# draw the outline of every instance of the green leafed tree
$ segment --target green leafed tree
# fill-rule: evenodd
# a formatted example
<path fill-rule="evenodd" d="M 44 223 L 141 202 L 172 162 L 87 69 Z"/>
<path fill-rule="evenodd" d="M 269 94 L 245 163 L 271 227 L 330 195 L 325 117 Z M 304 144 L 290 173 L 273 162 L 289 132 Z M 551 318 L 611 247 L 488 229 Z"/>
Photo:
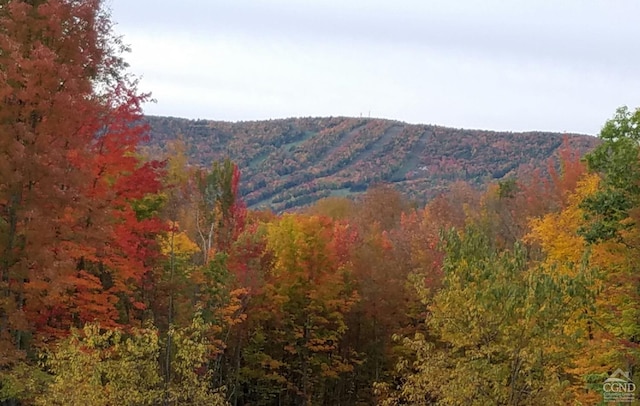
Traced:
<path fill-rule="evenodd" d="M 88 325 L 81 331 L 74 331 L 68 339 L 61 342 L 44 363 L 53 375 L 53 380 L 43 395 L 36 400 L 36 404 L 44 406 L 63 405 L 108 405 L 112 404 L 153 405 L 162 397 L 161 378 L 158 372 L 157 357 L 160 346 L 157 334 L 150 330 L 139 330 L 128 337 L 116 330 L 102 330 L 96 325 Z"/>
<path fill-rule="evenodd" d="M 594 194 L 584 199 L 582 206 L 586 212 L 586 216 L 590 223 L 579 231 L 589 243 L 610 240 L 623 241 L 622 232 L 632 227 L 634 222 L 629 215 L 630 210 L 640 204 L 640 108 L 633 113 L 626 107 L 620 107 L 614 117 L 605 124 L 600 133 L 600 137 L 604 142 L 593 151 L 585 157 L 589 169 L 600 174 L 603 178 L 602 187 Z"/>
<path fill-rule="evenodd" d="M 206 369 L 210 347 L 205 335 L 208 327 L 197 313 L 190 326 L 179 329 L 172 328 L 169 333 L 175 350 L 171 365 L 171 381 L 165 381 L 160 372 L 159 356 L 162 345 L 158 331 L 154 328 L 136 330 L 126 333 L 119 330 L 102 329 L 97 325 L 86 325 L 83 330 L 73 330 L 70 337 L 60 342 L 47 356 L 43 363 L 50 375 L 50 381 L 35 399 L 35 404 L 42 406 L 131 405 L 165 405 L 170 406 L 187 404 L 200 406 L 225 405 L 224 394 L 211 388 L 212 372 Z"/>
<path fill-rule="evenodd" d="M 207 264 L 213 258 L 216 251 L 228 249 L 231 243 L 241 230 L 244 224 L 245 211 L 243 202 L 239 199 L 238 186 L 240 175 L 238 168 L 231 160 L 225 159 L 222 163 L 218 162 L 213 163 L 211 170 L 202 170 L 197 173 L 197 195 L 194 210 L 196 217 L 197 239 L 203 255 L 203 263 Z"/>
<path fill-rule="evenodd" d="M 572 337 L 565 333 L 563 326 L 576 309 L 588 302 L 586 270 L 572 278 L 557 276 L 529 266 L 525 250 L 519 243 L 510 251 L 497 252 L 486 235 L 470 228 L 463 235 L 453 230 L 443 235 L 447 253 L 444 265 L 443 288 L 430 300 L 424 295 L 430 312 L 427 320 L 428 332 L 403 341 L 404 345 L 414 355 L 412 361 L 407 358 L 398 365 L 401 373 L 398 386 L 378 385 L 378 393 L 384 396 L 383 403 L 389 405 L 407 404 L 420 405 L 543 405 L 564 404 L 569 393 L 565 389 L 572 377 L 564 371 L 569 363 L 568 350 L 572 344 Z M 418 290 L 424 292 L 422 284 L 416 283 Z"/>

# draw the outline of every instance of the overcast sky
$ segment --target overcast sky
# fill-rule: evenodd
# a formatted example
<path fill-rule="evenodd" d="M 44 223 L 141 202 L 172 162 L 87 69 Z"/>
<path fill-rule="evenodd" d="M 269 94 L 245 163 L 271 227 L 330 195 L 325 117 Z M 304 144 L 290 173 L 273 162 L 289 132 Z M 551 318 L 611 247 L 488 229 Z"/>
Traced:
<path fill-rule="evenodd" d="M 634 108 L 640 106 L 640 0 L 631 0 L 321 0 L 107 0 L 118 32 L 133 49 L 127 58 L 133 73 L 142 77 L 141 90 L 152 92 L 158 103 L 145 106 L 147 114 L 234 121 L 307 116 L 368 116 L 455 127 L 501 130 L 546 130 L 597 134 L 603 124 L 621 104 Z"/>

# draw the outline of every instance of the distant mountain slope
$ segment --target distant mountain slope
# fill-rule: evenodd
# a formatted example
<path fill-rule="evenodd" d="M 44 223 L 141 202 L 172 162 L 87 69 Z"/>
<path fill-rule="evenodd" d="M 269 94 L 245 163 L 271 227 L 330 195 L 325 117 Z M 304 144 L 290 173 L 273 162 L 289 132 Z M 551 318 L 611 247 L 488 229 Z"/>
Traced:
<path fill-rule="evenodd" d="M 162 150 L 168 141 L 182 135 L 189 146 L 193 163 L 205 165 L 228 156 L 239 165 L 242 174 L 241 189 L 249 207 L 271 207 L 275 212 L 308 204 L 322 197 L 362 192 L 371 184 L 379 181 L 392 182 L 397 188 L 416 200 L 426 201 L 447 188 L 453 181 L 464 180 L 476 185 L 482 185 L 490 180 L 526 173 L 533 169 L 546 167 L 546 161 L 562 143 L 563 135 L 558 133 L 536 132 L 519 133 L 456 129 L 430 125 L 413 125 L 391 120 L 338 117 L 324 118 L 304 118 L 241 122 L 237 123 L 149 116 L 148 120 L 152 130 L 149 146 L 154 149 Z M 589 135 L 567 135 L 571 146 L 583 154 L 597 145 L 598 139 Z"/>

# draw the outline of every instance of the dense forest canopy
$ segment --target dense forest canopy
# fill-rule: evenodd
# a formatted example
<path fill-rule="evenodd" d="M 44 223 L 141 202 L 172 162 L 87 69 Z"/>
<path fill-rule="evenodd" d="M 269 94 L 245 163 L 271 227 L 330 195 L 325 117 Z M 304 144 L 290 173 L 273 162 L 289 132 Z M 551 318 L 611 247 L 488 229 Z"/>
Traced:
<path fill-rule="evenodd" d="M 230 157 L 239 167 L 243 176 L 239 191 L 250 208 L 280 211 L 306 206 L 324 197 L 353 196 L 361 193 L 374 184 L 381 182 L 391 183 L 407 197 L 423 205 L 429 200 L 444 192 L 455 182 L 463 181 L 480 188 L 497 179 L 528 176 L 538 168 L 546 169 L 549 157 L 556 156 L 565 138 L 573 150 L 582 155 L 591 150 L 598 144 L 598 138 L 582 135 L 538 132 L 516 133 L 457 129 L 431 125 L 413 125 L 391 120 L 340 117 L 287 119 L 230 123 L 226 122 L 149 116 L 147 120 L 151 128 L 151 137 L 145 148 L 160 154 L 173 139 L 181 138 L 187 143 L 191 162 L 195 165 L 209 166 L 211 162 Z"/>
<path fill-rule="evenodd" d="M 122 45 L 100 0 L 0 0 L 0 405 L 512 405 L 599 404 L 632 401 L 637 394 L 640 333 L 640 156 L 640 110 L 619 109 L 604 125 L 597 145 L 582 137 L 547 138 L 541 133 L 504 138 L 488 133 L 474 145 L 450 130 L 375 120 L 343 119 L 306 119 L 275 122 L 275 126 L 310 126 L 279 142 L 288 150 L 250 147 L 272 132 L 247 123 L 242 144 L 223 139 L 233 132 L 215 132 L 220 138 L 206 140 L 213 150 L 228 148 L 228 154 L 209 156 L 206 165 L 194 164 L 193 146 L 178 137 L 155 149 L 146 139 L 152 131 L 140 109 L 146 99 L 126 71 Z M 272 183 L 298 171 L 302 162 L 314 163 L 313 154 L 324 154 L 323 165 L 309 168 L 321 177 L 338 176 L 331 165 L 372 164 L 403 176 L 365 189 L 354 199 L 331 195 L 294 212 L 280 213 L 246 206 L 256 188 L 244 184 L 241 158 L 257 164 Z M 450 184 L 422 206 L 398 189 L 410 178 L 407 164 L 429 165 L 414 143 L 431 148 L 422 135 L 450 131 L 441 146 L 453 149 L 430 169 L 476 172 L 464 154 L 504 157 L 507 170 L 480 190 L 473 181 L 452 176 Z M 509 164 L 506 145 L 518 137 L 521 156 Z M 533 165 L 527 172 L 510 171 L 524 163 Z M 284 166 L 269 167 L 284 152 Z M 343 143 L 349 136 L 363 142 Z"/>

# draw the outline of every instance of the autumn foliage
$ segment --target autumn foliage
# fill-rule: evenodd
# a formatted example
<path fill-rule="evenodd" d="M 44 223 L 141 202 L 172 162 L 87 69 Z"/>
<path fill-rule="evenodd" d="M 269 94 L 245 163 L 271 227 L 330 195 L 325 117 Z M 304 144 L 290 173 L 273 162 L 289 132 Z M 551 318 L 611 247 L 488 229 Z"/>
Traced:
<path fill-rule="evenodd" d="M 126 49 L 113 33 L 109 16 L 100 0 L 0 0 L 0 404 L 13 405 L 259 405 L 466 404 L 489 405 L 596 404 L 603 400 L 603 382 L 614 370 L 637 371 L 640 354 L 640 284 L 637 261 L 640 244 L 640 112 L 623 108 L 603 127 L 601 144 L 583 159 L 567 137 L 548 164 L 518 177 L 501 178 L 481 189 L 459 180 L 424 206 L 411 202 L 390 184 L 380 183 L 355 198 L 331 197 L 292 214 L 249 210 L 241 197 L 243 181 L 238 165 L 228 158 L 204 167 L 193 163 L 186 140 L 174 139 L 161 154 L 140 147 L 151 129 L 143 122 L 141 106 L 147 99 L 126 71 L 122 54 Z M 406 153 L 423 137 L 394 124 L 329 119 L 322 143 L 305 132 L 290 135 L 294 155 L 284 155 L 279 176 L 290 176 L 322 150 L 332 156 L 316 174 L 334 173 L 376 143 L 397 141 Z M 453 179 L 459 163 L 443 160 L 429 163 Z M 390 173 L 401 170 L 402 154 L 391 156 Z M 350 150 L 340 143 L 344 136 L 355 142 Z"/>

